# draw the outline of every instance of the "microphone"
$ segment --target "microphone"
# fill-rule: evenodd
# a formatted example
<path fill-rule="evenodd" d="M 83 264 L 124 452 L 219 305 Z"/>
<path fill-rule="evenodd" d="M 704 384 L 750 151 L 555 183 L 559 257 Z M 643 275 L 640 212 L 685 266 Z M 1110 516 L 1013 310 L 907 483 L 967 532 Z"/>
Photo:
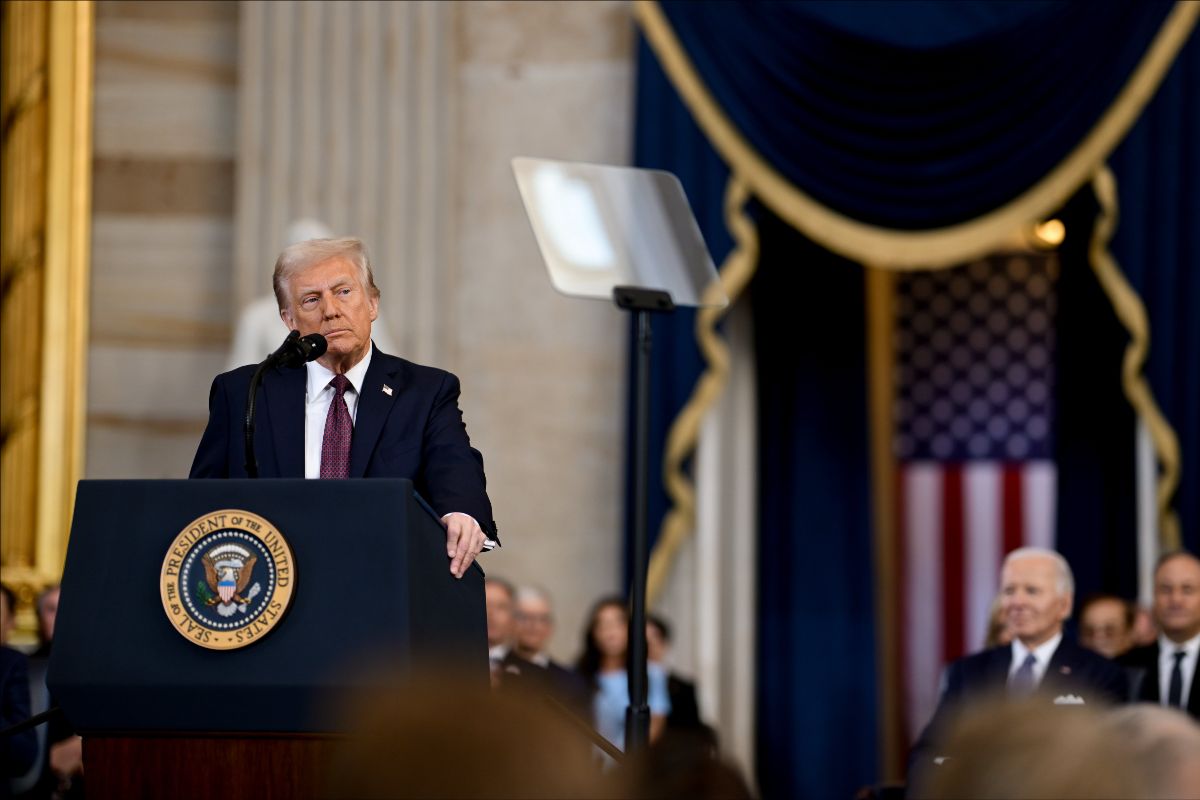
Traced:
<path fill-rule="evenodd" d="M 267 363 L 276 366 L 294 368 L 316 359 L 323 355 L 327 349 L 327 341 L 320 333 L 314 333 L 301 337 L 298 330 L 292 330 L 278 349 L 268 357 Z"/>
<path fill-rule="evenodd" d="M 258 478 L 257 464 L 253 447 L 257 389 L 266 370 L 274 366 L 294 368 L 316 359 L 327 351 L 327 341 L 319 332 L 301 336 L 298 330 L 292 330 L 287 336 L 281 346 L 258 366 L 250 381 L 243 424 L 245 465 L 248 478 Z"/>

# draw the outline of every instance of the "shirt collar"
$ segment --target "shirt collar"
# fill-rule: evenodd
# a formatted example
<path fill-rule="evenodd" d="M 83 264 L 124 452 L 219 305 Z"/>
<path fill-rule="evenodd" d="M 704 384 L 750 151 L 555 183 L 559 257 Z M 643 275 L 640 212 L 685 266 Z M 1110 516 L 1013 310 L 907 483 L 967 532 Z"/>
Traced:
<path fill-rule="evenodd" d="M 307 363 L 307 382 L 306 386 L 307 396 L 310 400 L 315 397 L 327 387 L 336 374 L 315 360 Z M 345 374 L 356 394 L 361 394 L 361 388 L 365 380 L 365 376 L 373 355 L 373 343 L 371 343 L 364 357 L 356 364 L 348 370 Z"/>
<path fill-rule="evenodd" d="M 1160 633 L 1159 640 L 1160 656 L 1164 657 L 1171 656 L 1179 650 L 1182 649 L 1187 653 L 1186 657 L 1189 661 L 1196 657 L 1198 649 L 1200 651 L 1200 634 L 1197 635 L 1186 641 L 1181 643 L 1177 643 L 1171 640 L 1164 634 Z"/>
<path fill-rule="evenodd" d="M 1035 656 L 1038 665 L 1042 667 L 1046 666 L 1064 637 L 1061 630 L 1055 636 L 1031 650 L 1015 637 L 1012 643 L 1013 664 L 1019 665 L 1025 661 L 1027 655 L 1031 653 Z"/>

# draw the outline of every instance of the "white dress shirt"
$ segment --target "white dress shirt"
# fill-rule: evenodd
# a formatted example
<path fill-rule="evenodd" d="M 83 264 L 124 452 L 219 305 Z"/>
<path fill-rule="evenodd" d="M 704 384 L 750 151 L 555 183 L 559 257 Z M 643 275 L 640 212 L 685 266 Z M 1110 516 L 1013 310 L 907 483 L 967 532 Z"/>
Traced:
<path fill-rule="evenodd" d="M 1019 639 L 1014 639 L 1011 644 L 1012 650 L 1012 657 L 1008 674 L 1008 681 L 1011 682 L 1031 651 L 1036 661 L 1033 667 L 1034 687 L 1040 686 L 1047 669 L 1050 660 L 1061 642 L 1063 635 L 1061 630 L 1055 636 L 1030 651 Z"/>
<path fill-rule="evenodd" d="M 316 479 L 320 478 L 321 453 L 327 416 L 335 393 L 330 383 L 336 374 L 315 360 L 306 363 L 307 375 L 305 411 L 305 479 Z M 362 385 L 373 354 L 373 345 L 369 345 L 366 355 L 344 374 L 351 384 L 347 389 L 344 396 L 352 422 L 356 420 L 357 406 Z"/>
<path fill-rule="evenodd" d="M 1175 664 L 1175 653 L 1182 648 L 1186 654 L 1180 664 L 1182 680 L 1181 708 L 1187 709 L 1189 703 L 1190 691 L 1200 653 L 1200 634 L 1182 643 L 1173 642 L 1161 633 L 1158 642 L 1160 651 L 1159 664 L 1159 684 L 1160 704 L 1166 706 L 1168 702 L 1171 675 Z"/>

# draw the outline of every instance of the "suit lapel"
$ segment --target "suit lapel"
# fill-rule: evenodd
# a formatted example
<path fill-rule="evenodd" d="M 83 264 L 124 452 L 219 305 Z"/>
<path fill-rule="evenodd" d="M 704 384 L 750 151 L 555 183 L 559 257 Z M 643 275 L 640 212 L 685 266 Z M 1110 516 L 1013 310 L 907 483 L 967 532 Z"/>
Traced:
<path fill-rule="evenodd" d="M 1200 720 L 1200 660 L 1193 670 L 1191 685 L 1187 707 L 1188 712 L 1194 717 Z"/>
<path fill-rule="evenodd" d="M 1002 688 L 1006 686 L 1012 659 L 1012 649 L 1010 645 L 995 648 L 987 664 L 987 683 L 998 686 Z"/>
<path fill-rule="evenodd" d="M 270 419 L 270 425 L 280 478 L 305 478 L 304 446 L 305 442 L 305 399 L 307 370 L 302 368 L 282 370 L 270 370 L 263 378 L 263 389 Z"/>
<path fill-rule="evenodd" d="M 397 361 L 376 349 L 369 365 L 360 392 L 351 446 L 350 478 L 364 477 L 368 463 L 382 430 L 383 425 L 400 390 L 396 376 L 398 369 Z M 385 385 L 390 391 L 385 390 Z"/>
<path fill-rule="evenodd" d="M 1078 667 L 1077 659 L 1074 658 L 1075 652 L 1070 642 L 1066 639 L 1064 633 L 1064 638 L 1060 641 L 1049 661 L 1043 679 L 1043 683 L 1073 682 L 1074 674 Z"/>

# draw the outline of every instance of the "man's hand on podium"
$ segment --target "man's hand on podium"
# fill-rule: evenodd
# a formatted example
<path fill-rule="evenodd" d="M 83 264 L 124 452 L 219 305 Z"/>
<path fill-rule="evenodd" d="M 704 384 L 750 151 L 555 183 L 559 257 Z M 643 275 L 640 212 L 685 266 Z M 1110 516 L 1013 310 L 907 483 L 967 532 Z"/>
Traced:
<path fill-rule="evenodd" d="M 486 537 L 478 522 L 469 515 L 457 512 L 452 512 L 443 516 L 441 520 L 447 531 L 447 553 L 451 560 L 450 570 L 457 578 L 461 578 L 479 553 L 483 550 Z"/>

